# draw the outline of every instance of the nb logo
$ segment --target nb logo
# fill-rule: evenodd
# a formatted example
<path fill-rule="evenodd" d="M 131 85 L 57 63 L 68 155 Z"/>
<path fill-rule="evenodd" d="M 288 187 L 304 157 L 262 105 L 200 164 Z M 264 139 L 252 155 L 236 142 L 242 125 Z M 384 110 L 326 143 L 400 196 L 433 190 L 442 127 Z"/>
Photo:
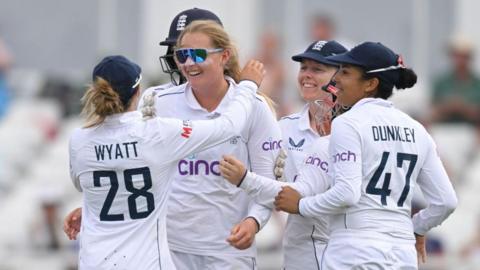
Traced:
<path fill-rule="evenodd" d="M 182 131 L 181 136 L 188 139 L 190 137 L 192 130 L 192 126 L 190 121 L 188 120 L 184 120 L 183 123 L 183 128 L 182 126 L 183 132 Z"/>
<path fill-rule="evenodd" d="M 191 134 L 192 128 L 188 127 L 183 127 L 183 131 L 181 135 L 181 136 L 185 138 L 189 138 Z"/>

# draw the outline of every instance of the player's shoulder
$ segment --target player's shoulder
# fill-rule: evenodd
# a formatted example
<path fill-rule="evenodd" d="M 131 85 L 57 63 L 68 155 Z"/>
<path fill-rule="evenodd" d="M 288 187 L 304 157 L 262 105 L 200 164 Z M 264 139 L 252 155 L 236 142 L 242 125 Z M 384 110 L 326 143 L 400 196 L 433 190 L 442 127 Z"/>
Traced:
<path fill-rule="evenodd" d="M 166 83 L 168 84 L 163 84 L 155 86 L 150 87 L 143 91 L 142 97 L 150 94 L 154 92 L 157 99 L 163 97 L 164 97 L 181 94 L 185 92 L 185 85 L 175 85 L 171 83 Z"/>
<path fill-rule="evenodd" d="M 95 128 L 96 127 L 86 128 L 82 127 L 78 127 L 73 130 L 70 135 L 69 144 L 71 149 L 74 149 L 79 148 L 87 142 L 89 138 L 91 138 L 90 134 L 93 128 Z"/>

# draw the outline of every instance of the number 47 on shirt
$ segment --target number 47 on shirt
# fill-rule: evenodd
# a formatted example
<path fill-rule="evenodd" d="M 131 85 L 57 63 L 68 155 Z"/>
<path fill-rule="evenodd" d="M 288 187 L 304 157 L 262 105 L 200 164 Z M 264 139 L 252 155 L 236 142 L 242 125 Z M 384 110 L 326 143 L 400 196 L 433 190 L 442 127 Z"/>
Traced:
<path fill-rule="evenodd" d="M 383 184 L 381 188 L 377 188 L 377 185 L 383 173 L 388 159 L 390 155 L 390 152 L 383 152 L 380 164 L 370 180 L 366 188 L 366 193 L 374 195 L 380 195 L 382 205 L 387 205 L 387 196 L 390 196 L 391 190 L 389 189 L 391 177 L 391 173 L 386 171 Z M 397 202 L 397 206 L 402 208 L 410 190 L 410 179 L 415 167 L 417 162 L 418 156 L 414 154 L 402 153 L 397 153 L 396 158 L 396 166 L 399 168 L 403 168 L 404 162 L 409 161 L 407 172 L 405 176 L 405 185 Z"/>

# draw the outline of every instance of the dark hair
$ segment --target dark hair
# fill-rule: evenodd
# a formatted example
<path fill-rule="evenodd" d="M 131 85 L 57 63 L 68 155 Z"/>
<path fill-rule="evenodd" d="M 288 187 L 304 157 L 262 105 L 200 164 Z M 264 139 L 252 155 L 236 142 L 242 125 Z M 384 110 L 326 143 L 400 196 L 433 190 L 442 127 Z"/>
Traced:
<path fill-rule="evenodd" d="M 372 73 L 367 73 L 362 67 L 363 72 L 362 79 L 366 80 L 370 79 L 375 78 L 379 79 L 379 83 L 375 97 L 384 99 L 388 99 L 393 93 L 393 86 L 399 90 L 413 87 L 417 81 L 417 75 L 412 69 L 408 68 L 402 68 L 380 72 Z"/>

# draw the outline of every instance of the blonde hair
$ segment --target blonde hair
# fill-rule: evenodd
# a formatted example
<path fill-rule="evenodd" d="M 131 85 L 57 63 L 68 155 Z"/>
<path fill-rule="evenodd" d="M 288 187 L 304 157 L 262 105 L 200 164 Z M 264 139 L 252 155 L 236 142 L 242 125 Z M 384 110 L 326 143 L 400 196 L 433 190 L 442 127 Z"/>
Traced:
<path fill-rule="evenodd" d="M 186 34 L 191 33 L 202 33 L 206 35 L 210 38 L 214 48 L 221 48 L 230 52 L 230 57 L 226 64 L 224 68 L 224 74 L 232 78 L 236 82 L 238 83 L 240 79 L 241 69 L 239 62 L 238 50 L 231 40 L 229 36 L 224 29 L 218 22 L 211 20 L 197 20 L 190 23 L 181 33 L 177 40 L 176 46 L 179 47 L 181 46 L 181 41 Z M 261 92 L 257 92 L 260 96 L 264 97 L 265 101 L 272 111 L 274 115 L 276 114 L 275 109 L 275 104 L 271 98 L 267 95 Z"/>
<path fill-rule="evenodd" d="M 82 114 L 86 119 L 86 123 L 84 127 L 87 128 L 99 125 L 104 121 L 107 116 L 118 113 L 121 113 L 125 111 L 125 107 L 122 102 L 119 95 L 112 87 L 109 82 L 99 77 L 97 77 L 93 84 L 94 85 L 89 86 L 81 100 L 83 105 Z"/>

